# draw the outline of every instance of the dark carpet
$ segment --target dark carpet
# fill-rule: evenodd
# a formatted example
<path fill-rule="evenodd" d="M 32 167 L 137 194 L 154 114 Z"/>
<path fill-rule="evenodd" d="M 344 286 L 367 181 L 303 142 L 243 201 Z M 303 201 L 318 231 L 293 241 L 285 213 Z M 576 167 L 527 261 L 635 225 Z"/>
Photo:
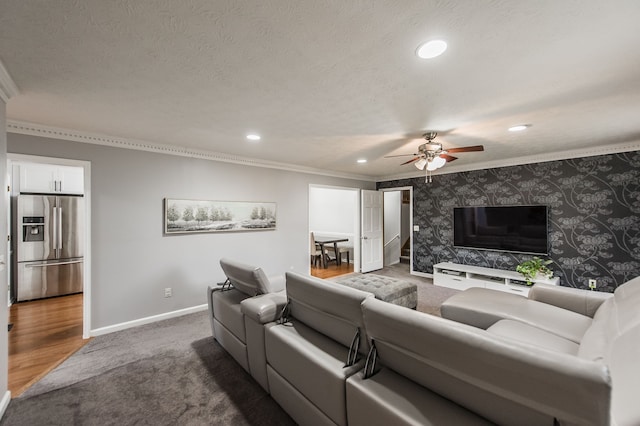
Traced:
<path fill-rule="evenodd" d="M 212 337 L 206 311 L 97 337 L 55 370 L 21 396 L 12 400 L 0 425 L 266 425 L 294 425 L 293 421 L 279 406 L 221 347 Z M 188 328 L 201 330 L 205 334 L 196 340 L 190 340 L 194 332 Z M 118 352 L 130 352 L 123 363 L 117 357 Z M 95 374 L 89 374 L 87 366 L 95 362 Z"/>

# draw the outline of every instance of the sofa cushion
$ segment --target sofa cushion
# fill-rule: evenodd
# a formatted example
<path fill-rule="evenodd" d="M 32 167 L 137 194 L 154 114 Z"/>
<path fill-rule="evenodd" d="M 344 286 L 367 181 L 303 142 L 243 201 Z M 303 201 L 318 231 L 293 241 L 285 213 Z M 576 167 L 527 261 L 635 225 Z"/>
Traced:
<path fill-rule="evenodd" d="M 551 350 L 574 355 L 578 354 L 579 345 L 576 343 L 530 325 L 518 321 L 508 320 L 500 320 L 486 330 L 490 333 L 509 338 L 540 347 Z"/>
<path fill-rule="evenodd" d="M 318 426 L 336 426 L 336 423 L 331 419 L 296 389 L 284 378 L 277 373 L 274 369 L 267 365 L 267 373 L 270 395 L 292 418 L 298 425 L 303 426 L 307 425 Z M 264 423 L 268 422 L 265 418 Z"/>
<path fill-rule="evenodd" d="M 636 323 L 636 325 L 625 330 L 623 334 L 617 337 L 612 344 L 608 364 L 612 380 L 612 424 L 619 425 L 640 425 L 640 404 L 638 404 L 638 398 L 640 379 L 640 324 Z"/>
<path fill-rule="evenodd" d="M 540 283 L 536 283 L 531 289 L 528 295 L 529 299 L 572 311 L 589 317 L 593 317 L 597 310 L 604 301 L 612 297 L 612 293 L 607 293 L 554 285 Z"/>
<path fill-rule="evenodd" d="M 216 291 L 212 293 L 213 314 L 215 319 L 231 332 L 237 338 L 243 343 L 246 343 L 244 317 L 241 311 L 241 302 L 249 296 L 235 289 L 220 291 Z"/>
<path fill-rule="evenodd" d="M 582 358 L 603 362 L 608 365 L 612 343 L 620 336 L 640 323 L 640 279 L 636 278 L 618 287 L 614 292 L 614 296 L 603 303 L 594 316 L 592 325 L 585 334 L 581 342 L 578 355 Z"/>
<path fill-rule="evenodd" d="M 366 354 L 368 350 L 368 343 L 362 317 L 361 305 L 362 301 L 368 298 L 373 298 L 373 294 L 344 286 L 336 283 L 295 273 L 286 272 L 286 290 L 289 301 L 290 315 L 294 318 L 294 322 L 301 322 L 336 341 L 344 346 L 349 347 L 354 339 L 356 332 L 360 331 L 360 354 Z"/>
<path fill-rule="evenodd" d="M 531 300 L 521 296 L 501 291 L 482 288 L 469 288 L 447 299 L 441 306 L 441 314 L 445 318 L 486 329 L 501 319 L 509 319 L 526 323 L 579 344 L 592 321 L 590 317 L 544 303 Z"/>
<path fill-rule="evenodd" d="M 405 424 L 410 425 L 488 425 L 492 423 L 469 411 L 449 400 L 388 369 L 383 368 L 380 372 L 365 380 L 360 372 L 348 378 L 346 384 L 347 412 L 349 426 L 391 425 Z"/>
<path fill-rule="evenodd" d="M 213 321 L 213 328 L 215 339 L 248 373 L 250 369 L 247 353 L 247 347 L 245 342 L 240 340 L 222 324 L 215 319 Z"/>
<path fill-rule="evenodd" d="M 625 283 L 617 288 L 614 292 L 616 323 L 618 327 L 618 332 L 622 334 L 625 330 L 633 327 L 640 322 L 640 277 L 638 277 Z"/>
<path fill-rule="evenodd" d="M 232 285 L 241 292 L 251 296 L 262 294 L 270 293 L 274 291 L 280 291 L 282 288 L 273 288 L 269 280 L 261 268 L 235 261 L 224 257 L 220 262 L 221 267 Z"/>
<path fill-rule="evenodd" d="M 266 324 L 265 339 L 265 346 L 268 365 L 336 423 L 342 425 L 346 424 L 345 397 L 345 379 L 363 368 L 364 359 L 360 360 L 351 367 L 345 367 L 345 363 L 348 353 L 348 348 L 309 327 L 298 321 L 287 324 Z"/>
<path fill-rule="evenodd" d="M 640 294 L 640 277 L 635 277 L 637 278 L 632 279 L 617 287 L 614 292 L 614 297 L 618 300 L 623 300 L 630 296 Z"/>

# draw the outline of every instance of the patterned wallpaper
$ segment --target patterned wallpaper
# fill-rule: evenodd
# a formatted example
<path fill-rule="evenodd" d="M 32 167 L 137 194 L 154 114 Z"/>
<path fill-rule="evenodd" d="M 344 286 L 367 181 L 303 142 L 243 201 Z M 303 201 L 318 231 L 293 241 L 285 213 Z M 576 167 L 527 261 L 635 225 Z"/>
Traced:
<path fill-rule="evenodd" d="M 597 289 L 603 291 L 613 291 L 616 286 L 640 275 L 640 151 L 608 155 L 433 176 L 433 183 L 425 183 L 424 177 L 377 183 L 379 188 L 414 186 L 414 225 L 420 225 L 420 232 L 414 232 L 414 271 L 432 273 L 434 264 L 444 261 L 502 269 L 513 270 L 519 262 L 533 256 L 505 252 L 453 248 L 453 206 L 549 205 L 549 257 L 554 263 L 550 265 L 562 285 L 587 289 L 589 277 L 597 279 Z"/>

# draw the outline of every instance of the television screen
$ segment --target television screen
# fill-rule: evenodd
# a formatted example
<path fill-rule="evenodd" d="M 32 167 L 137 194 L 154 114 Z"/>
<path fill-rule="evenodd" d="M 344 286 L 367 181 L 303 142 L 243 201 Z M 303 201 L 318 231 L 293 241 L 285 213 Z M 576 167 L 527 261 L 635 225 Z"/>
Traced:
<path fill-rule="evenodd" d="M 548 211 L 547 206 L 498 206 L 496 207 L 462 207 L 454 208 L 454 246 L 459 247 L 537 254 L 548 254 L 548 238 L 547 225 Z"/>

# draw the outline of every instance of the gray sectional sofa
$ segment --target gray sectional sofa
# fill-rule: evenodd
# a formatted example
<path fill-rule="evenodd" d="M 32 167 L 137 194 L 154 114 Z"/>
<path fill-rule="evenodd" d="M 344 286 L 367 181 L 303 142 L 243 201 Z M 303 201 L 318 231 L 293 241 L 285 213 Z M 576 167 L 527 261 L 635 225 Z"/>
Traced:
<path fill-rule="evenodd" d="M 286 291 L 249 296 L 259 285 L 257 281 L 242 296 L 230 297 L 224 294 L 235 290 L 208 289 L 214 337 L 237 359 L 247 360 L 243 366 L 300 425 L 447 425 L 486 424 L 521 425 L 640 425 L 640 409 L 635 402 L 640 386 L 640 279 L 619 287 L 615 295 L 586 296 L 569 288 L 554 295 L 548 289 L 533 290 L 531 294 L 536 300 L 510 295 L 516 298 L 494 303 L 494 311 L 488 303 L 478 311 L 468 309 L 469 296 L 453 302 L 443 311 L 458 317 L 456 321 L 429 315 L 375 299 L 371 294 L 328 281 L 294 273 L 286 273 Z M 560 323 L 561 332 L 555 335 L 551 319 L 566 320 L 556 311 L 557 317 L 548 317 L 550 307 L 588 317 L 575 329 Z M 229 344 L 229 330 L 239 326 L 244 321 L 244 343 Z M 577 338 L 575 333 L 583 335 L 577 349 L 557 342 Z M 544 320 L 536 324 L 535 309 L 542 309 Z M 263 276 L 252 267 L 244 265 L 255 276 Z M 478 299 L 492 296 L 483 292 Z"/>

